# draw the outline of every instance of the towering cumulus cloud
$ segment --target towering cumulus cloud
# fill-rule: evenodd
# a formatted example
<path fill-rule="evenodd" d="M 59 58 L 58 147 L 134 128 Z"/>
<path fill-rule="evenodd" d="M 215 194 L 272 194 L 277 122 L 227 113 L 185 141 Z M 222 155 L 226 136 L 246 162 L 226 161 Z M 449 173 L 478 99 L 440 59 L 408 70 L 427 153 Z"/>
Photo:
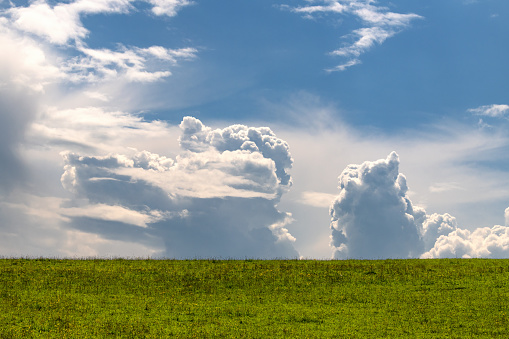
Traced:
<path fill-rule="evenodd" d="M 489 257 L 504 258 L 509 257 L 509 230 L 508 225 L 509 208 L 505 210 L 506 226 L 499 226 L 480 228 L 473 231 L 458 228 L 456 219 L 447 213 L 427 215 L 424 209 L 413 205 L 407 195 L 408 188 L 404 174 L 399 173 L 399 159 L 397 153 L 393 152 L 386 158 L 372 162 L 367 161 L 360 165 L 348 165 L 339 178 L 340 193 L 333 201 L 330 209 L 331 217 L 331 243 L 334 258 L 364 258 L 368 259 L 387 258 L 409 258 L 413 257 L 430 258 L 453 257 Z"/>
<path fill-rule="evenodd" d="M 288 170 L 293 166 L 287 143 L 279 138 L 268 128 L 252 128 L 240 125 L 214 130 L 205 126 L 195 118 L 185 117 L 180 126 L 183 132 L 180 142 L 183 151 L 175 160 L 145 151 L 141 152 L 133 150 L 131 154 L 102 156 L 82 156 L 71 153 L 65 153 L 65 172 L 62 176 L 62 185 L 75 194 L 74 205 L 66 208 L 72 212 L 72 225 L 82 231 L 97 233 L 104 237 L 113 237 L 120 233 L 124 241 L 139 241 L 148 243 L 161 239 L 166 247 L 162 256 L 180 258 L 243 258 L 247 257 L 264 258 L 293 258 L 298 256 L 292 245 L 294 239 L 284 226 L 292 219 L 289 214 L 278 211 L 276 206 L 281 196 L 292 184 Z M 99 209 L 109 212 L 90 218 L 87 212 Z"/>
<path fill-rule="evenodd" d="M 408 189 L 405 177 L 399 173 L 399 161 L 398 156 L 394 151 L 386 159 L 373 162 L 366 162 L 361 165 L 349 165 L 342 173 L 339 178 L 340 195 L 333 202 L 330 210 L 332 218 L 331 227 L 332 231 L 331 242 L 335 258 L 381 258 L 394 257 L 403 258 L 419 256 L 423 249 L 419 228 L 426 214 L 420 209 L 415 209 L 406 195 Z"/>

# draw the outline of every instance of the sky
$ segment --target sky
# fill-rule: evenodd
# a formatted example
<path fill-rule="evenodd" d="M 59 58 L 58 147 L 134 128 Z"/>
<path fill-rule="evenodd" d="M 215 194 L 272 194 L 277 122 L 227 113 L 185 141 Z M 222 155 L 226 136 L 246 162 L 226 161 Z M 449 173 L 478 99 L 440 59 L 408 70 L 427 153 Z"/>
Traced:
<path fill-rule="evenodd" d="M 260 258 L 357 259 L 472 257 L 509 258 L 509 65 L 509 2 L 502 0 L 290 0 L 223 1 L 181 0 L 82 0 L 50 1 L 0 0 L 0 257 Z"/>

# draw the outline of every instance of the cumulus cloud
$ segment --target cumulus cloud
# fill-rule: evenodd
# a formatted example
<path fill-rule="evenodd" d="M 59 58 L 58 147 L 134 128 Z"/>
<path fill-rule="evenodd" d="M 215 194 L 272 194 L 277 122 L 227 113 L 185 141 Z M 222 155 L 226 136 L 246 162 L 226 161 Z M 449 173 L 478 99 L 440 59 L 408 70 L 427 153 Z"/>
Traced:
<path fill-rule="evenodd" d="M 422 236 L 424 243 L 424 247 L 426 251 L 427 251 L 434 247 L 436 240 L 441 236 L 446 236 L 452 232 L 457 230 L 457 222 L 455 218 L 447 213 L 442 215 L 434 213 L 426 218 L 422 226 Z"/>
<path fill-rule="evenodd" d="M 481 258 L 509 258 L 509 227 L 499 226 L 479 228 L 472 231 L 462 229 L 458 229 L 445 236 L 440 236 L 432 249 L 422 255 L 422 258 Z"/>
<path fill-rule="evenodd" d="M 464 229 L 457 228 L 455 220 L 451 223 L 446 220 L 445 227 L 448 231 L 444 234 L 440 234 L 433 246 L 420 257 L 425 258 L 509 258 L 509 207 L 505 211 L 505 226 L 497 225 L 490 227 L 486 227 L 478 228 L 472 231 Z"/>
<path fill-rule="evenodd" d="M 162 239 L 165 245 L 163 256 L 183 258 L 208 257 L 240 258 L 247 257 L 269 258 L 298 256 L 291 243 L 295 240 L 286 227 L 292 219 L 290 214 L 279 211 L 275 206 L 292 181 L 288 173 L 292 163 L 288 145 L 267 128 L 258 128 L 236 125 L 223 129 L 213 130 L 194 118 L 186 117 L 180 125 L 182 130 L 181 145 L 184 151 L 173 159 L 146 151 L 100 156 L 87 156 L 74 153 L 64 153 L 65 170 L 61 180 L 63 187 L 74 194 L 74 199 L 68 202 L 60 213 L 71 219 L 73 227 L 82 232 L 96 233 L 109 238 L 115 233 L 107 230 L 120 224 L 130 224 L 144 228 L 145 237 L 153 236 Z M 134 242 L 140 235 L 140 230 L 124 228 L 126 240 Z M 85 214 L 96 226 L 89 227 L 84 220 Z"/>
<path fill-rule="evenodd" d="M 358 57 L 376 45 L 384 43 L 388 38 L 392 37 L 410 25 L 411 21 L 422 18 L 421 16 L 412 13 L 408 14 L 404 14 L 391 12 L 385 7 L 374 5 L 374 1 L 354 0 L 343 1 L 333 0 L 319 0 L 314 2 L 320 5 L 313 5 L 293 7 L 284 4 L 282 8 L 291 10 L 293 12 L 303 14 L 307 18 L 313 18 L 317 15 L 331 13 L 337 15 L 352 15 L 358 18 L 366 26 L 355 30 L 343 37 L 351 41 L 344 46 L 335 50 L 330 53 L 332 55 L 346 57 L 347 61 L 335 67 L 329 69 L 326 71 L 343 71 L 350 67 L 360 63 Z"/>
<path fill-rule="evenodd" d="M 401 258 L 416 257 L 424 250 L 420 234 L 420 226 L 425 218 L 424 211 L 414 207 L 406 194 L 408 190 L 405 177 L 399 173 L 399 157 L 394 151 L 387 158 L 372 162 L 366 162 L 360 165 L 349 165 L 339 177 L 340 193 L 332 203 L 330 211 L 332 232 L 331 243 L 334 258 Z"/>
<path fill-rule="evenodd" d="M 413 205 L 408 196 L 408 189 L 405 177 L 399 171 L 399 157 L 393 152 L 385 159 L 364 162 L 360 165 L 349 165 L 339 177 L 340 193 L 333 201 L 330 209 L 331 217 L 331 244 L 334 258 L 364 258 L 368 259 L 385 258 L 409 258 L 413 257 L 430 258 L 458 257 L 463 258 L 481 257 L 500 258 L 509 257 L 509 229 L 508 225 L 509 208 L 505 210 L 506 226 L 478 228 L 473 231 L 459 228 L 456 219 L 448 213 L 427 215 L 424 209 Z"/>
<path fill-rule="evenodd" d="M 204 125 L 197 119 L 190 117 L 185 117 L 183 121 L 180 125 L 183 131 L 180 141 L 181 145 L 186 149 L 195 152 L 200 152 L 212 147 L 220 152 L 228 151 L 241 150 L 250 153 L 259 153 L 265 158 L 272 159 L 276 167 L 275 172 L 279 182 L 283 186 L 291 186 L 291 179 L 287 171 L 292 165 L 293 161 L 289 152 L 289 145 L 283 140 L 278 138 L 268 127 L 254 128 L 241 125 L 233 125 L 224 129 L 212 130 Z"/>

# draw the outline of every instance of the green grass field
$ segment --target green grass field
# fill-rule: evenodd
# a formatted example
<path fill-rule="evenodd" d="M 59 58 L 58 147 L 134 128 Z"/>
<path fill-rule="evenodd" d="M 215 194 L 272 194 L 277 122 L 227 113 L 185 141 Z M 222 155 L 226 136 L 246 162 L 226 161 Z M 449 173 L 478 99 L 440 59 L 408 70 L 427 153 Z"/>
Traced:
<path fill-rule="evenodd" d="M 509 261 L 476 259 L 440 260 L 330 261 L 290 260 L 261 261 L 257 260 L 188 260 L 92 260 L 2 259 L 0 263 L 0 338 L 56 338 L 119 337 L 132 338 L 197 337 L 273 338 L 282 337 L 311 338 L 372 338 L 389 337 L 430 338 L 509 337 Z"/>

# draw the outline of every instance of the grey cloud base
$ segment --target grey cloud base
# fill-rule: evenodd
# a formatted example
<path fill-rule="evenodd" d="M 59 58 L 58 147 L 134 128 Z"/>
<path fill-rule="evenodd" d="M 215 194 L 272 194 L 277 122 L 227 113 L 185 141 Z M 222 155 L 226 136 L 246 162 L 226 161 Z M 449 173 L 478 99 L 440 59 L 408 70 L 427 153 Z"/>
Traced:
<path fill-rule="evenodd" d="M 333 201 L 330 208 L 331 220 L 331 246 L 333 250 L 333 258 L 339 259 L 353 258 L 362 259 L 409 258 L 429 258 L 458 257 L 462 258 L 479 257 L 509 258 L 509 227 L 507 227 L 507 209 L 506 213 L 506 226 L 499 226 L 480 228 L 472 232 L 458 228 L 456 219 L 447 213 L 442 215 L 438 214 L 427 215 L 424 209 L 413 205 L 407 194 L 408 190 L 405 176 L 399 172 L 399 156 L 393 151 L 387 158 L 371 162 L 367 161 L 360 165 L 349 165 L 339 177 L 339 185 L 340 193 Z"/>

